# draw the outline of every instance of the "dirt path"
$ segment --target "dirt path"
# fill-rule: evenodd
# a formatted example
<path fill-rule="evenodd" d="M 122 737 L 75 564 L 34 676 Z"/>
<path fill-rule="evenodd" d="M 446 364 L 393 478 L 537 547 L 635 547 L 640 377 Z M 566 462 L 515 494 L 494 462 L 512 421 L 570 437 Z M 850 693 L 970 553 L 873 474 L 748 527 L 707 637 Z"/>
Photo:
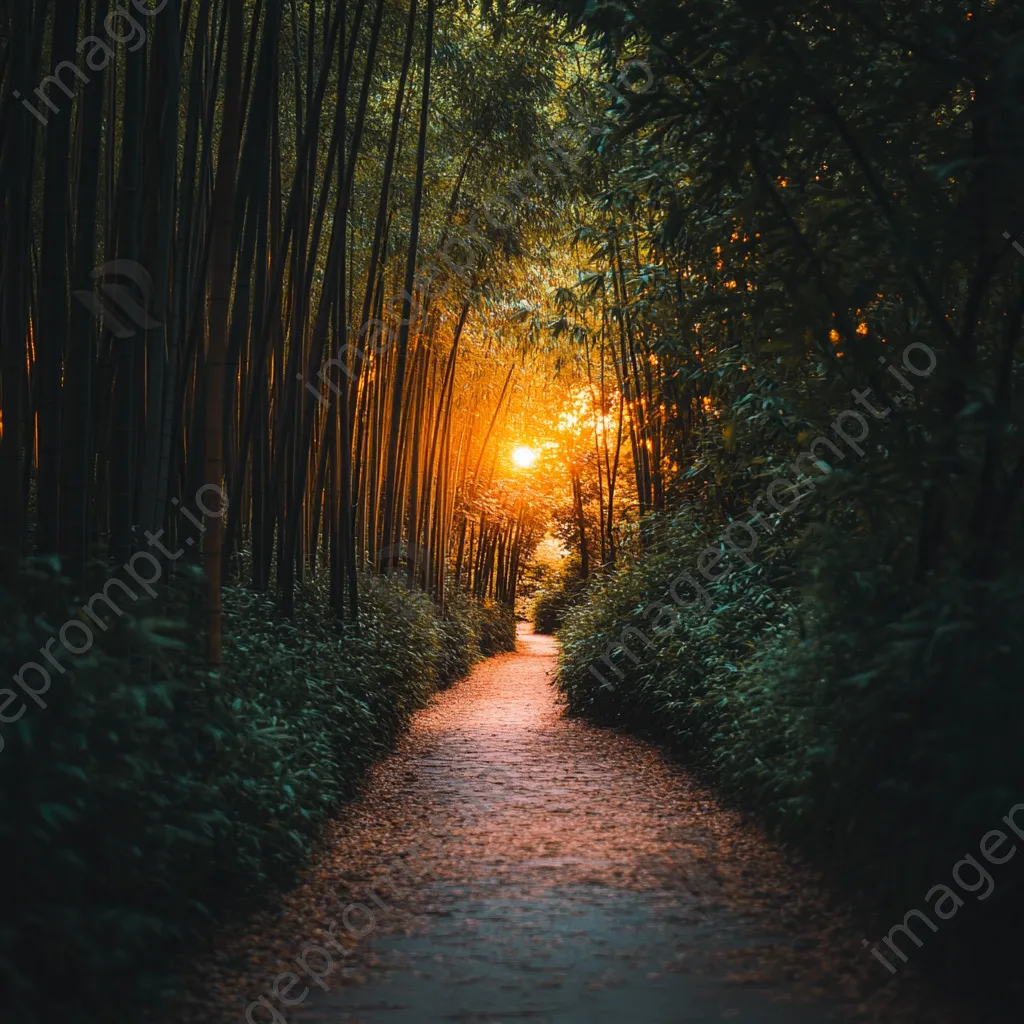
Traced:
<path fill-rule="evenodd" d="M 521 630 L 518 652 L 490 659 L 419 714 L 399 750 L 374 769 L 363 796 L 345 809 L 303 886 L 222 942 L 197 970 L 191 998 L 178 1021 L 242 1021 L 282 1020 L 376 1024 L 507 1024 L 521 1020 L 546 1024 L 691 1024 L 732 1019 L 773 1024 L 848 1020 L 963 1022 L 971 1017 L 929 1003 L 907 975 L 882 988 L 884 970 L 860 948 L 861 932 L 843 913 L 825 906 L 817 878 L 731 812 L 647 743 L 561 717 L 551 682 L 558 652 L 554 640 Z"/>

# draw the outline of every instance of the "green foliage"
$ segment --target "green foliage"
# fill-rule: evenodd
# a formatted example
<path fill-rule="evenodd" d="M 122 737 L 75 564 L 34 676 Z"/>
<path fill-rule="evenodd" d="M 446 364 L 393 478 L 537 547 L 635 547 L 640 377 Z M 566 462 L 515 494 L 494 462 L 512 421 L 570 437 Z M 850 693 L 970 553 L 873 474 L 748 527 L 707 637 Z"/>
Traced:
<path fill-rule="evenodd" d="M 1024 584 L 1018 571 L 993 582 L 965 580 L 955 572 L 917 585 L 890 558 L 893 540 L 907 524 L 889 508 L 889 530 L 776 522 L 780 540 L 749 565 L 740 560 L 714 584 L 697 573 L 698 555 L 715 539 L 686 512 L 661 529 L 658 545 L 636 563 L 593 585 L 564 622 L 559 684 L 571 711 L 610 724 L 639 729 L 667 742 L 676 754 L 705 771 L 735 802 L 758 811 L 775 833 L 801 846 L 881 910 L 901 917 L 971 849 L 1024 794 L 1024 692 L 1010 681 L 1024 658 Z M 935 948 L 974 949 L 1022 911 L 1024 889 L 1011 877 L 1000 881 L 1001 902 L 981 920 L 960 922 L 936 938 Z M 706 585 L 710 606 L 680 607 L 670 596 L 672 581 L 686 571 Z M 676 591 L 687 601 L 692 590 Z"/>
<path fill-rule="evenodd" d="M 460 590 L 449 595 L 445 615 L 438 620 L 438 686 L 445 687 L 467 673 L 479 657 L 481 652 L 479 619 L 480 611 L 478 604 Z"/>
<path fill-rule="evenodd" d="M 516 642 L 516 620 L 513 610 L 507 606 L 497 602 L 486 601 L 480 606 L 480 647 L 483 654 L 487 656 L 499 653 L 515 651 Z"/>
<path fill-rule="evenodd" d="M 64 652 L 65 674 L 54 672 L 43 709 L 32 703 L 16 724 L 3 726 L 4 749 L 0 753 L 0 832 L 9 883 L 0 935 L 0 967 L 10 1019 L 26 1023 L 54 1019 L 86 1020 L 80 1006 L 109 1004 L 111 991 L 141 1000 L 159 991 L 173 954 L 200 935 L 216 913 L 247 907 L 293 880 L 328 813 L 350 793 L 366 766 L 388 749 L 413 712 L 480 655 L 477 634 L 465 625 L 470 612 L 440 621 L 429 599 L 390 578 L 363 578 L 360 625 L 338 624 L 314 591 L 304 594 L 293 621 L 281 620 L 270 600 L 238 586 L 225 590 L 225 661 L 219 673 L 207 670 L 194 643 L 203 602 L 198 574 L 186 570 L 161 585 L 157 600 L 121 601 L 123 617 L 112 615 L 88 652 L 74 659 Z M 0 589 L 0 650 L 8 679 L 26 661 L 42 662 L 38 649 L 82 608 L 53 561 L 5 562 Z M 61 964 L 60 999 L 54 996 L 52 965 Z"/>
<path fill-rule="evenodd" d="M 461 590 L 455 590 L 448 595 L 444 615 L 438 622 L 440 640 L 439 685 L 444 687 L 467 673 L 478 658 L 515 649 L 515 618 L 511 609 L 490 600 L 478 602 Z"/>
<path fill-rule="evenodd" d="M 567 558 L 553 579 L 545 579 L 539 588 L 531 612 L 535 631 L 542 634 L 552 634 L 558 631 L 567 612 L 579 600 L 584 588 L 584 582 L 580 576 L 580 562 L 578 556 Z"/>

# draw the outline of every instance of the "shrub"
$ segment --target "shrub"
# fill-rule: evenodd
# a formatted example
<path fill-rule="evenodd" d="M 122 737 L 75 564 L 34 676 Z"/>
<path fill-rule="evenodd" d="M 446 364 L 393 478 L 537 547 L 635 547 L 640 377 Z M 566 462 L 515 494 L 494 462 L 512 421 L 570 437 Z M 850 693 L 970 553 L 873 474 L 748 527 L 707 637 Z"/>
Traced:
<path fill-rule="evenodd" d="M 438 685 L 443 688 L 465 675 L 484 652 L 481 641 L 481 609 L 477 602 L 460 590 L 454 590 L 447 597 L 444 615 L 437 621 L 439 649 L 438 674 Z"/>
<path fill-rule="evenodd" d="M 535 632 L 545 634 L 552 634 L 558 631 L 566 614 L 580 598 L 585 588 L 585 582 L 580 575 L 580 564 L 578 556 L 567 558 L 555 577 L 540 588 L 532 608 L 532 616 Z"/>
<path fill-rule="evenodd" d="M 292 881 L 326 817 L 438 686 L 478 657 L 474 635 L 453 618 L 440 622 L 430 601 L 392 579 L 368 577 L 361 581 L 362 614 L 359 627 L 337 624 L 313 590 L 301 596 L 294 621 L 281 620 L 269 599 L 238 586 L 225 589 L 224 664 L 219 672 L 208 671 L 190 638 L 200 633 L 201 578 L 187 567 L 163 585 L 155 600 L 141 600 L 96 633 L 92 648 L 55 671 L 42 708 L 32 703 L 16 723 L 3 726 L 4 749 L 0 753 L 0 837 L 8 869 L 0 956 L 9 1016 L 25 1024 L 50 1019 L 94 1020 L 115 990 L 129 1000 L 144 1000 L 162 988 L 170 956 L 200 935 L 216 914 L 250 905 L 269 888 Z M 39 559 L 26 563 L 4 562 L 0 596 L 0 653 L 9 676 L 27 661 L 40 661 L 39 648 L 82 607 L 55 563 Z M 52 986 L 52 966 L 60 965 L 63 1003 Z"/>
<path fill-rule="evenodd" d="M 694 567 L 710 537 L 681 516 L 644 558 L 587 588 L 586 599 L 566 615 L 558 682 L 571 711 L 605 723 L 640 729 L 668 742 L 676 754 L 706 771 L 735 802 L 757 810 L 776 834 L 801 846 L 881 912 L 901 918 L 936 883 L 948 880 L 952 868 L 1024 795 L 1024 693 L 1012 680 L 1024 654 L 1024 582 L 1014 567 L 996 581 L 969 580 L 953 566 L 924 583 L 911 583 L 892 553 L 906 532 L 891 503 L 879 513 L 890 525 L 867 522 L 860 530 L 827 523 L 774 539 L 761 558 L 705 585 L 712 606 L 680 609 L 666 596 L 673 577 Z M 920 955 L 992 956 L 1024 907 L 1024 884 L 1004 873 L 993 908 L 943 929 Z M 672 612 L 643 614 L 658 599 Z"/>
<path fill-rule="evenodd" d="M 486 656 L 515 650 L 516 642 L 516 619 L 513 609 L 497 602 L 485 601 L 480 607 L 480 645 L 482 653 Z"/>

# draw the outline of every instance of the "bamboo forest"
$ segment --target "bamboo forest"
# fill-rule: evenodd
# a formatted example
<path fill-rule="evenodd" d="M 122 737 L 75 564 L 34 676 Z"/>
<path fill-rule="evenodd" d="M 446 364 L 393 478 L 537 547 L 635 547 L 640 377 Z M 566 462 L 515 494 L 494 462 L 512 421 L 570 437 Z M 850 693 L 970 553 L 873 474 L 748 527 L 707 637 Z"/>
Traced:
<path fill-rule="evenodd" d="M 1009 0 L 0 0 L 0 863 L 0 1020 L 5 1024 L 709 1024 L 729 1019 L 754 1024 L 1003 1024 L 1022 1020 L 1024 931 L 1024 551 L 1024 5 Z"/>

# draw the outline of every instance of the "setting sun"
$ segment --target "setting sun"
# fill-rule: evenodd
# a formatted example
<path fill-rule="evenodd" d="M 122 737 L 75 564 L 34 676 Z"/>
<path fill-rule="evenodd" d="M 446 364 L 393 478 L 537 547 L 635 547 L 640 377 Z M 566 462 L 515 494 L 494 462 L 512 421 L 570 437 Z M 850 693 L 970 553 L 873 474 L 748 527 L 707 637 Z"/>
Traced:
<path fill-rule="evenodd" d="M 535 463 L 538 456 L 538 452 L 529 446 L 521 445 L 515 448 L 512 453 L 512 460 L 515 466 L 521 468 L 530 468 Z"/>

